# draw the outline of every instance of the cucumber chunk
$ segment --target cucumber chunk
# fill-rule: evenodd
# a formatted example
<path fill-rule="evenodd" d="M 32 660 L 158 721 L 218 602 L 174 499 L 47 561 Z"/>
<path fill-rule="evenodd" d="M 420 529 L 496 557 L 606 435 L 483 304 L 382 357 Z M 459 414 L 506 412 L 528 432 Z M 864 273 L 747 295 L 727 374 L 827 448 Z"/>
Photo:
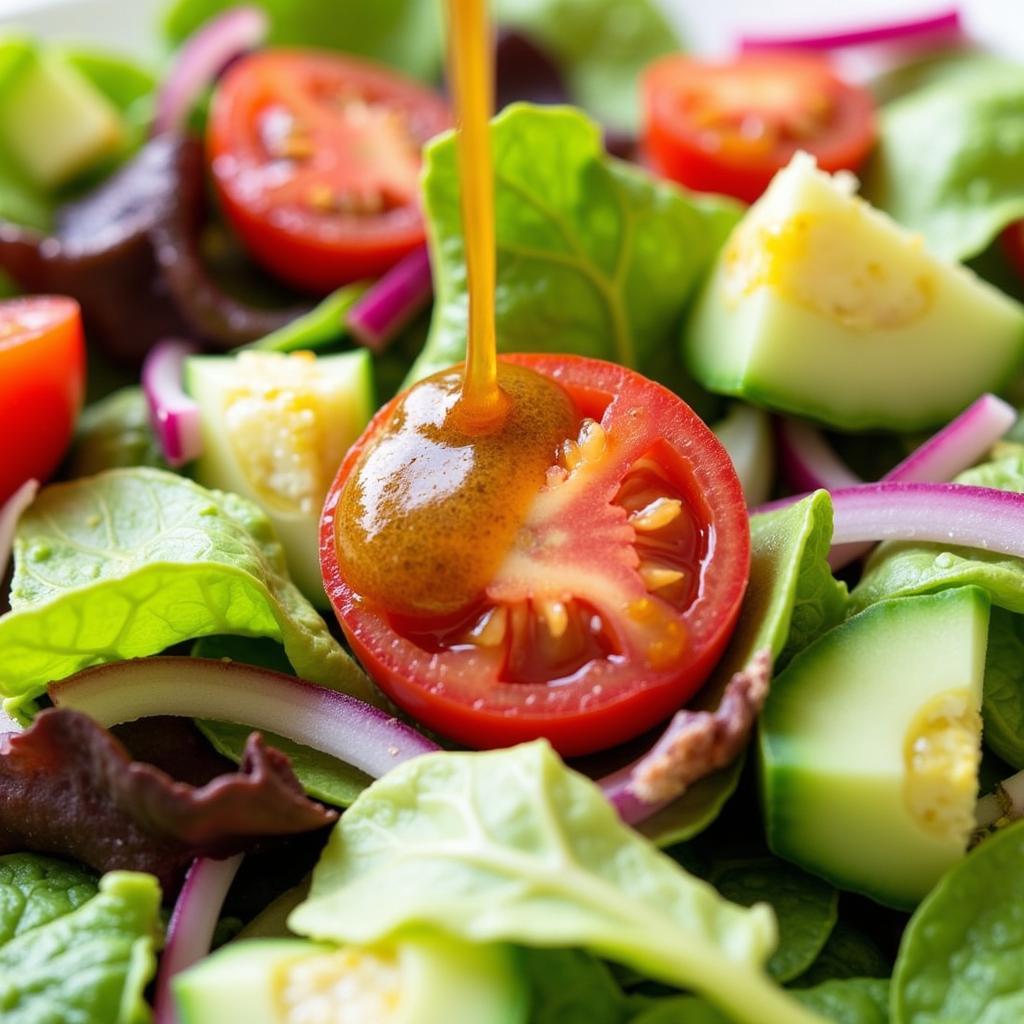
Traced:
<path fill-rule="evenodd" d="M 981 735 L 980 711 L 989 615 L 989 597 L 979 588 L 965 587 L 928 595 L 882 601 L 833 629 L 796 657 L 773 683 L 761 720 L 759 747 L 763 804 L 769 845 L 776 853 L 840 886 L 898 907 L 913 907 L 965 852 L 973 829 Z"/>
<path fill-rule="evenodd" d="M 366 350 L 316 357 L 308 352 L 283 353 L 249 350 L 234 356 L 196 356 L 187 360 L 184 373 L 185 387 L 199 406 L 202 419 L 203 453 L 193 466 L 196 479 L 205 486 L 235 492 L 257 503 L 268 515 L 285 550 L 291 577 L 309 599 L 322 607 L 326 602 L 319 565 L 318 528 L 323 499 L 344 455 L 365 427 L 375 407 L 371 357 Z"/>
<path fill-rule="evenodd" d="M 20 64 L 15 72 L 5 81 L 0 103 L 0 143 L 36 186 L 49 190 L 64 185 L 93 166 L 120 153 L 125 141 L 125 129 L 117 108 L 79 71 L 59 54 L 32 51 Z"/>
<path fill-rule="evenodd" d="M 392 946 L 367 949 L 333 947 L 298 939 L 238 941 L 225 947 L 177 977 L 172 985 L 180 1024 L 380 1024 L 526 1024 L 528 998 L 510 947 L 499 945 L 471 945 L 452 938 L 426 933 L 402 939 Z"/>
<path fill-rule="evenodd" d="M 707 389 L 851 430 L 875 428 L 909 432 L 947 421 L 981 393 L 1004 386 L 1024 362 L 1024 307 L 961 266 L 941 261 L 924 250 L 921 240 L 854 195 L 855 180 L 847 173 L 831 176 L 817 169 L 810 155 L 798 153 L 732 232 L 699 299 L 683 343 L 688 370 Z"/>

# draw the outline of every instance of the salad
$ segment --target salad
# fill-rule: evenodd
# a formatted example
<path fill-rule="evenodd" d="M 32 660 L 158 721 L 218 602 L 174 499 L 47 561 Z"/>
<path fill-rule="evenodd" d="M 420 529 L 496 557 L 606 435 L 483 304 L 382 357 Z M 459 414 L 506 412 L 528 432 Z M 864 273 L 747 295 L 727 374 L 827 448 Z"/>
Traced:
<path fill-rule="evenodd" d="M 379 2 L 335 10 L 314 0 L 171 0 L 162 17 L 159 65 L 9 31 L 0 43 L 0 1018 L 12 1024 L 826 1024 L 1016 1024 L 1024 1012 L 1024 430 L 1024 69 L 978 45 L 955 12 L 822 35 L 742 36 L 723 58 L 691 53 L 651 0 Z"/>

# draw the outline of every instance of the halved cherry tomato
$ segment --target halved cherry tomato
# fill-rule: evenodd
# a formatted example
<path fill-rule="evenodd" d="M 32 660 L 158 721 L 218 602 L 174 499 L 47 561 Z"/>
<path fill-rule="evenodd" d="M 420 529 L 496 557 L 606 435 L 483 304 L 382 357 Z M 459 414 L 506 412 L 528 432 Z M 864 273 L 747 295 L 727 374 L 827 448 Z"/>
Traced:
<path fill-rule="evenodd" d="M 874 104 L 867 90 L 840 80 L 822 57 L 799 53 L 752 54 L 719 63 L 701 62 L 677 54 L 658 61 L 647 70 L 643 79 L 644 143 L 648 158 L 656 171 L 694 190 L 723 193 L 752 203 L 764 190 L 774 175 L 799 149 L 812 153 L 824 170 L 858 169 L 867 157 L 875 140 Z"/>
<path fill-rule="evenodd" d="M 396 402 L 385 405 L 344 460 L 327 499 L 321 521 L 321 562 L 327 593 L 354 651 L 387 694 L 424 724 L 471 747 L 493 747 L 545 736 L 566 756 L 607 748 L 641 733 L 672 714 L 698 689 L 719 657 L 737 619 L 749 569 L 749 527 L 742 492 L 728 455 L 708 428 L 682 400 L 659 385 L 622 366 L 574 356 L 516 355 L 502 358 L 556 379 L 568 392 L 581 424 L 580 441 L 566 445 L 531 504 L 514 545 L 478 602 L 461 620 L 430 629 L 395 615 L 352 590 L 339 567 L 336 512 L 348 475 L 389 419 Z"/>
<path fill-rule="evenodd" d="M 1003 232 L 1000 240 L 1005 254 L 1011 265 L 1021 279 L 1024 279 L 1024 220 L 1011 223 Z"/>
<path fill-rule="evenodd" d="M 214 96 L 207 128 L 207 147 L 217 191 L 227 215 L 255 259 L 280 278 L 305 291 L 326 292 L 348 281 L 378 275 L 423 241 L 424 228 L 418 200 L 422 145 L 452 123 L 449 110 L 439 95 L 382 67 L 327 52 L 271 49 L 249 55 L 227 71 Z"/>
<path fill-rule="evenodd" d="M 67 448 L 82 401 L 84 389 L 85 355 L 79 306 L 73 299 L 55 296 L 33 296 L 0 302 L 0 440 L 0 502 L 4 501 L 24 482 L 33 477 L 43 481 L 55 470 Z"/>

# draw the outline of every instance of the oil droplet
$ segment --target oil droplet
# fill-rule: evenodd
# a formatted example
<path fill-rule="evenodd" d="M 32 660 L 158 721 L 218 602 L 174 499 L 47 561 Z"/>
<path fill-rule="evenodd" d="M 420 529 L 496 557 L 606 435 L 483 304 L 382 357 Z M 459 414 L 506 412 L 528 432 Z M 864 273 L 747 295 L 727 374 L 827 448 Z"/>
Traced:
<path fill-rule="evenodd" d="M 935 567 L 941 569 L 949 569 L 955 564 L 956 560 L 955 556 L 949 552 L 943 552 L 935 557 L 934 564 Z"/>

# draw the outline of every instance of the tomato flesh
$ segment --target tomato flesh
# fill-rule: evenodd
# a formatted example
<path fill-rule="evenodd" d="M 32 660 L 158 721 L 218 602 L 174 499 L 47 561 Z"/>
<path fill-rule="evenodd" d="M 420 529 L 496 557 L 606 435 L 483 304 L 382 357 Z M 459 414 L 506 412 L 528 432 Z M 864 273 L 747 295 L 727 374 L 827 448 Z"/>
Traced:
<path fill-rule="evenodd" d="M 69 297 L 33 296 L 0 302 L 0 438 L 4 438 L 0 469 L 0 502 L 4 501 L 27 479 L 45 480 L 56 469 L 67 448 L 82 401 L 84 389 L 85 355 L 79 305 Z"/>
<path fill-rule="evenodd" d="M 570 396 L 579 419 L 578 437 L 567 439 L 530 504 L 510 550 L 478 600 L 455 620 L 433 623 L 395 614 L 351 589 L 338 559 L 339 502 L 353 468 L 387 423 L 395 403 L 384 407 L 343 462 L 327 500 L 321 522 L 321 561 L 327 592 L 354 651 L 385 692 L 424 724 L 466 745 L 480 748 L 506 745 L 544 735 L 565 756 L 588 753 L 621 743 L 667 718 L 698 689 L 723 651 L 738 614 L 749 569 L 749 529 L 741 489 L 728 456 L 708 429 L 680 398 L 626 368 L 572 356 L 518 355 L 503 358 L 557 380 Z"/>
<path fill-rule="evenodd" d="M 422 143 L 451 124 L 448 109 L 438 95 L 388 70 L 351 58 L 322 52 L 270 49 L 249 55 L 229 70 L 216 91 L 208 122 L 207 145 L 213 177 L 224 211 L 256 260 L 277 276 L 303 290 L 321 293 L 358 278 L 378 275 L 424 240 L 424 228 L 418 198 Z"/>
<path fill-rule="evenodd" d="M 824 170 L 859 169 L 874 143 L 874 106 L 868 91 L 840 80 L 822 57 L 803 53 L 744 54 L 724 63 L 701 62 L 681 56 L 666 57 L 648 68 L 643 81 L 644 143 L 649 162 L 660 173 L 692 189 L 731 195 L 752 203 L 797 150 L 810 151 Z"/>

